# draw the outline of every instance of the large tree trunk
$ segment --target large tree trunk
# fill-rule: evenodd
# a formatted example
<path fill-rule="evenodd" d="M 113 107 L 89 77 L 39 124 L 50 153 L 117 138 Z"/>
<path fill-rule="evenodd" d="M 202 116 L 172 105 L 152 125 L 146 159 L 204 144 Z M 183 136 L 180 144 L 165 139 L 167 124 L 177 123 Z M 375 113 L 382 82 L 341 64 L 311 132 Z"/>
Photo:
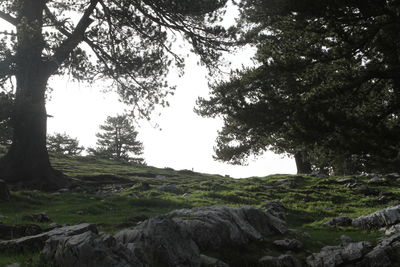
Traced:
<path fill-rule="evenodd" d="M 47 190 L 51 190 L 66 186 L 66 182 L 61 173 L 54 170 L 51 166 L 46 146 L 46 128 L 47 116 L 45 107 L 44 94 L 46 86 L 46 80 L 43 76 L 38 74 L 35 79 L 29 78 L 30 75 L 17 78 L 18 90 L 16 97 L 16 102 L 12 120 L 13 130 L 13 142 L 8 152 L 0 162 L 0 176 L 9 183 L 16 183 L 23 187 Z"/>
<path fill-rule="evenodd" d="M 23 187 L 50 190 L 65 186 L 66 180 L 61 173 L 54 170 L 51 166 L 46 146 L 46 133 L 47 115 L 45 107 L 45 94 L 47 82 L 50 75 L 42 58 L 42 54 L 44 43 L 42 35 L 42 15 L 45 1 L 41 0 L 33 1 L 31 0 L 21 1 L 22 7 L 19 16 L 20 23 L 17 28 L 18 36 L 18 44 L 16 56 L 17 61 L 16 66 L 17 71 L 16 76 L 17 84 L 15 106 L 12 114 L 13 138 L 13 142 L 7 154 L 0 161 L 0 177 L 9 183 L 16 183 Z"/>
<path fill-rule="evenodd" d="M 306 153 L 302 152 L 298 152 L 294 154 L 297 170 L 297 174 L 311 174 L 312 170 L 312 168 L 311 164 L 306 155 Z"/>

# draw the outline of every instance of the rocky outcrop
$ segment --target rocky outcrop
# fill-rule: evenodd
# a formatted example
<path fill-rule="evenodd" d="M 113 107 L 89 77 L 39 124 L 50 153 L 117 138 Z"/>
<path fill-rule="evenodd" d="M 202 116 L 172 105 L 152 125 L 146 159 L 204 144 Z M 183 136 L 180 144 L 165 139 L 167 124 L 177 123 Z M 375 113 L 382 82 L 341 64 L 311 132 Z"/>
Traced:
<path fill-rule="evenodd" d="M 296 239 L 285 239 L 281 240 L 275 240 L 273 243 L 276 247 L 282 250 L 287 250 L 285 251 L 292 250 L 298 250 L 302 249 L 304 245 L 303 244 L 302 242 Z"/>
<path fill-rule="evenodd" d="M 282 220 L 286 220 L 287 210 L 282 203 L 278 202 L 269 202 L 262 206 L 262 207 L 264 210 L 281 219 Z"/>
<path fill-rule="evenodd" d="M 42 258 L 55 266 L 62 267 L 68 267 L 72 266 L 77 267 L 107 267 L 111 266 L 120 267 L 128 267 L 132 266 L 139 267 L 143 266 L 142 262 L 137 258 L 132 250 L 120 243 L 112 236 L 105 234 L 98 234 L 92 231 L 88 231 L 83 233 L 71 236 L 65 235 L 53 236 L 46 241 L 43 251 L 41 253 Z"/>
<path fill-rule="evenodd" d="M 269 236 L 287 233 L 287 228 L 286 223 L 278 218 L 268 213 L 253 207 L 235 207 L 213 206 L 215 207 L 203 208 L 185 209 L 177 210 L 167 214 L 171 218 L 188 233 L 201 250 L 218 250 L 224 247 L 228 247 L 244 245 L 253 241 L 260 241 Z"/>
<path fill-rule="evenodd" d="M 353 220 L 352 225 L 356 227 L 360 227 L 366 229 L 377 229 L 383 227 L 390 226 L 395 224 L 400 223 L 400 205 L 389 207 L 388 208 L 381 210 L 375 212 L 371 214 L 359 217 Z"/>
<path fill-rule="evenodd" d="M 400 223 L 398 224 L 396 224 L 389 227 L 385 227 L 380 229 L 380 231 L 384 232 L 387 235 L 394 235 L 392 234 L 400 233 Z"/>
<path fill-rule="evenodd" d="M 381 267 L 400 266 L 400 257 L 399 259 L 400 251 L 400 234 L 396 234 L 390 237 L 380 239 L 377 245 L 370 252 L 366 254 L 364 258 L 355 265 L 358 267 Z"/>
<path fill-rule="evenodd" d="M 299 267 L 305 265 L 291 253 L 294 251 L 303 255 L 308 252 L 304 250 L 302 242 L 292 237 L 297 236 L 301 239 L 311 237 L 298 230 L 288 230 L 285 222 L 274 216 L 270 213 L 253 207 L 234 207 L 214 206 L 212 207 L 175 210 L 164 215 L 145 220 L 133 229 L 126 229 L 121 231 L 114 236 L 98 232 L 96 225 L 86 224 L 56 228 L 43 233 L 0 242 L 0 252 L 11 252 L 15 253 L 31 251 L 41 251 L 41 258 L 51 265 L 63 267 L 72 266 L 77 267 L 108 266 L 127 267 L 132 266 L 143 267 L 148 266 L 207 267 L 227 267 L 228 263 L 201 253 L 220 252 L 222 256 L 227 249 L 242 248 L 252 242 L 256 241 L 266 241 L 275 248 L 274 252 L 265 250 L 267 255 L 260 259 L 257 266 L 274 266 Z M 391 236 L 379 239 L 377 245 L 373 246 L 367 242 L 353 242 L 350 237 L 342 236 L 340 246 L 326 246 L 318 253 L 311 254 L 306 260 L 307 266 L 316 267 L 354 266 L 358 267 L 391 266 L 400 266 L 400 233 L 396 233 Z M 396 221 L 399 206 L 395 206 L 355 219 L 361 221 L 370 217 L 373 223 L 361 223 L 360 226 L 381 225 L 382 221 L 389 223 Z M 273 241 L 267 241 L 269 237 L 276 239 L 277 235 L 284 238 Z M 280 256 L 273 254 L 278 251 L 282 252 Z M 230 260 L 225 255 L 224 260 Z"/>
<path fill-rule="evenodd" d="M 35 235 L 39 234 L 43 232 L 42 228 L 39 226 L 34 224 L 22 225 L 10 225 L 0 224 L 0 240 L 6 240 L 18 238 L 28 236 Z"/>
<path fill-rule="evenodd" d="M 269 267 L 302 267 L 303 265 L 300 260 L 295 257 L 291 255 L 282 255 L 278 257 L 268 256 L 263 257 L 259 260 L 259 264 L 262 266 Z"/>
<path fill-rule="evenodd" d="M 0 252 L 8 251 L 9 252 L 15 252 L 13 253 L 32 251 L 37 251 L 41 250 L 44 246 L 45 242 L 50 238 L 56 236 L 71 236 L 83 233 L 89 231 L 93 231 L 91 232 L 97 233 L 97 229 L 93 224 L 81 224 L 73 226 L 68 226 L 54 229 L 50 231 L 35 235 L 23 237 L 15 239 L 4 241 L 0 241 Z"/>
<path fill-rule="evenodd" d="M 384 249 L 382 249 L 378 248 L 373 250 L 367 254 L 365 256 L 361 261 L 354 265 L 357 267 L 388 267 L 392 266 L 392 263 L 390 259 Z"/>
<path fill-rule="evenodd" d="M 344 266 L 367 267 L 381 267 L 400 266 L 400 234 L 395 234 L 390 237 L 378 239 L 378 244 L 374 247 L 369 242 L 348 242 L 349 237 L 343 238 L 342 236 L 342 244 L 339 246 L 329 246 L 322 248 L 320 252 L 313 254 L 307 258 L 307 264 L 311 267 L 329 267 Z"/>
<path fill-rule="evenodd" d="M 4 241 L 0 241 L 0 252 L 11 252 L 16 253 L 32 251 L 41 251 L 41 258 L 51 265 L 63 267 L 72 266 L 78 267 L 82 266 L 115 266 L 119 267 L 142 266 L 200 267 L 201 266 L 224 267 L 228 266 L 225 262 L 202 254 L 200 252 L 222 251 L 228 248 L 237 248 L 255 241 L 264 241 L 273 236 L 278 236 L 288 232 L 286 223 L 268 212 L 252 207 L 233 207 L 216 206 L 212 207 L 176 210 L 165 215 L 146 220 L 133 229 L 126 229 L 112 236 L 103 233 L 99 233 L 95 225 L 89 224 L 61 227 L 42 233 Z M 274 242 L 284 250 L 291 249 L 296 250 L 302 246 L 301 242 L 290 239 Z M 296 259 L 289 256 L 275 258 L 274 262 L 280 266 L 298 266 Z"/>
<path fill-rule="evenodd" d="M 116 240 L 124 244 L 136 254 L 142 262 L 144 262 L 150 266 L 200 266 L 200 252 L 197 246 L 190 237 L 188 233 L 181 228 L 177 223 L 170 218 L 164 216 L 160 216 L 148 220 L 132 230 L 123 230 L 115 235 Z"/>
<path fill-rule="evenodd" d="M 200 257 L 201 263 L 200 261 L 201 267 L 229 267 L 229 265 L 222 261 L 215 258 L 204 255 L 200 255 Z"/>
<path fill-rule="evenodd" d="M 140 259 L 148 264 L 156 266 L 162 263 L 166 266 L 198 266 L 202 260 L 200 256 L 200 251 L 205 250 L 209 251 L 212 250 L 217 251 L 224 248 L 245 245 L 253 241 L 261 241 L 269 236 L 286 233 L 287 229 L 285 222 L 259 209 L 252 207 L 231 207 L 216 206 L 205 208 L 183 209 L 174 211 L 162 216 L 156 217 L 148 220 L 132 230 L 124 230 L 116 234 L 115 238 L 120 242 L 131 246 Z"/>
<path fill-rule="evenodd" d="M 357 261 L 362 260 L 365 255 L 372 250 L 372 245 L 367 242 L 351 242 L 353 243 L 343 244 L 339 246 L 327 246 L 321 249 L 320 253 L 315 253 L 308 257 L 307 262 L 308 266 L 313 267 L 332 267 L 345 265 Z"/>

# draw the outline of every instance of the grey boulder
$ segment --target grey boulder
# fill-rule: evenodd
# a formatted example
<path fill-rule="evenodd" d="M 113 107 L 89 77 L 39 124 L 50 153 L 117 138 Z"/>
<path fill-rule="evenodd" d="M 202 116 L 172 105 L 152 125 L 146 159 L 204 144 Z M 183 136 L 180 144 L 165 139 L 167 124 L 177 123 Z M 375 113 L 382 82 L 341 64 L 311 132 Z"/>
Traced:
<path fill-rule="evenodd" d="M 222 261 L 212 257 L 207 256 L 202 254 L 201 256 L 200 254 L 201 266 L 202 267 L 229 267 L 229 265 Z"/>
<path fill-rule="evenodd" d="M 383 267 L 396 266 L 400 266 L 400 257 L 399 259 L 400 251 L 400 233 L 393 235 L 389 237 L 379 239 L 378 243 L 373 250 L 366 254 L 363 260 L 358 263 L 357 267 Z"/>
<path fill-rule="evenodd" d="M 117 267 L 128 267 L 133 266 L 138 267 L 142 267 L 143 265 L 137 258 L 132 251 L 118 242 L 117 242 L 115 238 L 106 234 L 98 234 L 91 231 L 88 231 L 81 234 L 70 236 L 54 236 L 47 240 L 44 248 L 41 253 L 42 258 L 47 262 L 60 267 L 68 267 L 72 266 L 77 267 L 106 267 L 110 266 Z"/>
<path fill-rule="evenodd" d="M 194 266 L 200 266 L 200 253 L 197 246 L 186 232 L 175 222 L 170 218 L 164 216 L 160 216 L 145 221 L 133 230 L 123 230 L 115 235 L 116 240 L 124 244 L 139 257 L 140 260 L 149 266 L 183 266 L 187 267 Z"/>
<path fill-rule="evenodd" d="M 0 253 L 5 251 L 17 253 L 20 252 L 35 251 L 40 250 L 44 247 L 45 243 L 50 237 L 57 236 L 71 236 L 83 233 L 89 231 L 93 231 L 91 232 L 97 233 L 97 229 L 94 225 L 86 223 L 72 226 L 68 226 L 54 229 L 50 231 L 31 236 L 28 236 L 10 240 L 4 241 L 0 241 Z"/>
<path fill-rule="evenodd" d="M 387 235 L 392 235 L 398 233 L 400 233 L 400 223 L 387 227 L 381 228 L 380 231 L 384 232 L 386 236 Z"/>
<path fill-rule="evenodd" d="M 366 229 L 375 229 L 383 227 L 390 226 L 395 224 L 400 223 L 400 205 L 389 207 L 388 208 L 381 210 L 379 210 L 373 213 L 353 219 L 352 225 L 356 227 L 360 227 Z"/>
<path fill-rule="evenodd" d="M 147 266 L 225 266 L 222 262 L 200 255 L 200 251 L 218 251 L 228 247 L 236 247 L 247 244 L 253 241 L 261 241 L 270 236 L 286 233 L 287 229 L 286 223 L 271 214 L 253 207 L 231 207 L 216 206 L 212 207 L 175 210 L 163 216 L 160 216 L 147 220 L 134 229 L 125 229 L 115 235 L 116 240 L 124 244 Z"/>
<path fill-rule="evenodd" d="M 268 256 L 263 257 L 259 260 L 259 264 L 262 266 L 269 267 L 302 267 L 303 265 L 301 261 L 295 257 L 291 255 L 282 255 L 278 257 Z"/>
<path fill-rule="evenodd" d="M 361 261 L 356 264 L 356 267 L 388 267 L 392 266 L 392 263 L 388 255 L 385 250 L 385 249 L 380 248 L 376 248 L 367 254 L 365 256 Z"/>
<path fill-rule="evenodd" d="M 271 201 L 273 202 L 269 202 L 262 206 L 262 208 L 266 210 L 266 211 L 279 218 L 282 220 L 286 220 L 286 216 L 287 210 L 283 205 L 283 204 L 279 202 L 275 202 Z"/>
<path fill-rule="evenodd" d="M 238 246 L 247 244 L 253 241 L 260 241 L 269 236 L 286 233 L 288 229 L 285 222 L 267 212 L 261 210 L 253 207 L 236 207 L 214 206 L 213 207 L 175 210 L 167 214 L 171 218 L 188 233 L 201 250 L 218 250 L 227 246 Z"/>
<path fill-rule="evenodd" d="M 345 245 L 343 244 L 339 246 L 329 246 L 323 247 L 319 253 L 313 253 L 311 256 L 307 257 L 307 262 L 308 266 L 313 267 L 330 267 L 341 266 L 352 262 L 361 260 L 367 253 L 371 251 L 372 247 L 370 243 L 362 241 L 363 242 L 357 242 L 349 243 Z"/>

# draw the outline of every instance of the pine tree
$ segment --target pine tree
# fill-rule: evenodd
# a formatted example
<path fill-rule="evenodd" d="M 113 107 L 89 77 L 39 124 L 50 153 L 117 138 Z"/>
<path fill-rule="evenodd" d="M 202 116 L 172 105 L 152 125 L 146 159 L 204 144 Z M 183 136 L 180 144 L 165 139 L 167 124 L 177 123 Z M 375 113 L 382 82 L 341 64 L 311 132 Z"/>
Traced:
<path fill-rule="evenodd" d="M 143 154 L 143 146 L 142 142 L 138 141 L 137 138 L 138 133 L 135 129 L 132 122 L 127 115 L 118 115 L 114 117 L 109 116 L 103 125 L 100 126 L 101 132 L 96 134 L 97 140 L 97 147 L 88 149 L 89 154 L 98 157 L 109 159 L 139 163 L 144 164 L 144 160 L 139 157 L 132 157 Z"/>
<path fill-rule="evenodd" d="M 76 156 L 81 154 L 81 153 L 84 149 L 84 147 L 79 145 L 79 142 L 77 138 L 73 138 L 65 133 L 61 134 L 60 133 L 56 133 L 47 137 L 47 146 L 48 152 L 64 155 L 72 156 Z"/>
<path fill-rule="evenodd" d="M 397 171 L 400 165 L 400 54 L 399 15 L 400 3 L 396 1 L 324 1 L 298 0 L 274 1 L 244 0 L 240 2 L 241 11 L 242 43 L 257 46 L 256 62 L 257 66 L 232 73 L 229 81 L 219 83 L 212 88 L 211 99 L 200 99 L 199 113 L 205 116 L 222 116 L 225 122 L 217 140 L 216 158 L 240 164 L 250 155 L 260 153 L 268 149 L 281 153 L 295 154 L 302 153 L 318 168 L 334 168 L 338 174 L 360 171 Z"/>

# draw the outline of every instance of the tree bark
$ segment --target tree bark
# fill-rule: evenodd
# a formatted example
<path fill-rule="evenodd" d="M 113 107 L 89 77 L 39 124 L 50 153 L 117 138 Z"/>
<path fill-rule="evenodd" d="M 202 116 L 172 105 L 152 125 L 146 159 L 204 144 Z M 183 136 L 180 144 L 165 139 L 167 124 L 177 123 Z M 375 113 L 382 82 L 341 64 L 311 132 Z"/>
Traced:
<path fill-rule="evenodd" d="M 294 154 L 297 170 L 297 174 L 311 174 L 312 170 L 312 167 L 310 162 L 307 158 L 306 153 L 302 152 L 298 152 Z"/>
<path fill-rule="evenodd" d="M 46 65 L 42 58 L 42 52 L 44 48 L 44 41 L 42 35 L 43 15 L 43 11 L 45 4 L 45 0 L 27 0 L 21 2 L 21 7 L 18 19 L 19 23 L 17 27 L 18 39 L 18 43 L 16 55 L 16 79 L 17 83 L 15 104 L 11 119 L 11 123 L 13 127 L 13 142 L 8 152 L 0 161 L 0 177 L 9 183 L 15 183 L 26 188 L 36 188 L 46 190 L 51 190 L 66 186 L 67 181 L 60 172 L 55 171 L 51 166 L 46 146 L 47 115 L 45 105 L 45 93 L 47 84 L 50 74 Z"/>

